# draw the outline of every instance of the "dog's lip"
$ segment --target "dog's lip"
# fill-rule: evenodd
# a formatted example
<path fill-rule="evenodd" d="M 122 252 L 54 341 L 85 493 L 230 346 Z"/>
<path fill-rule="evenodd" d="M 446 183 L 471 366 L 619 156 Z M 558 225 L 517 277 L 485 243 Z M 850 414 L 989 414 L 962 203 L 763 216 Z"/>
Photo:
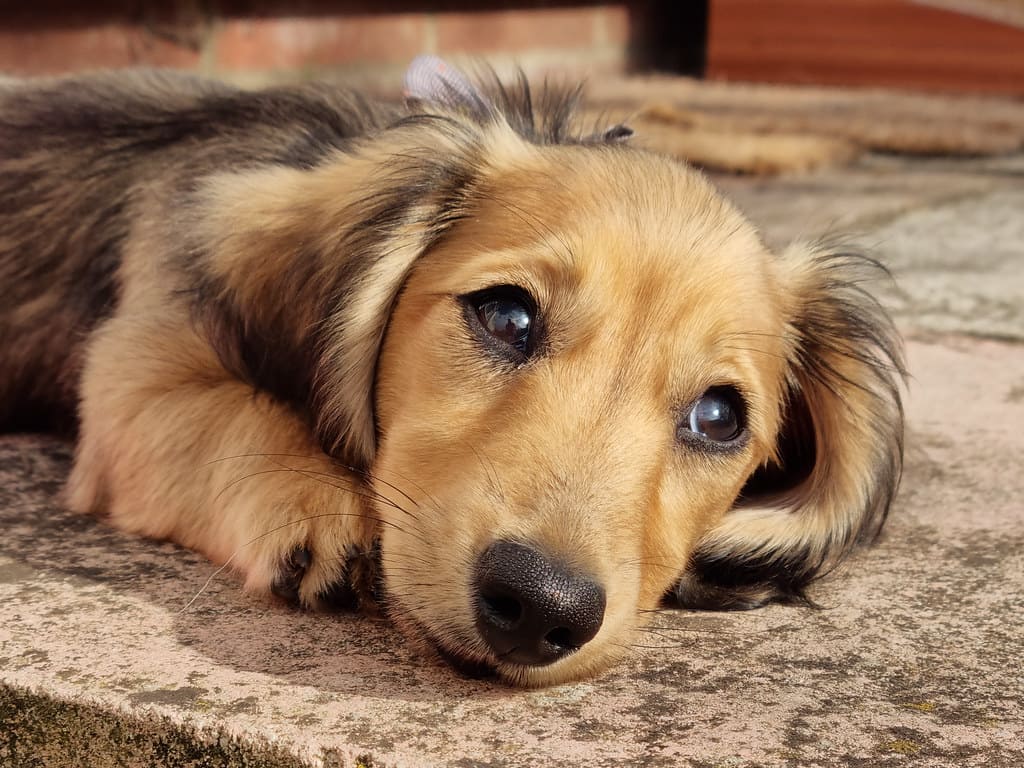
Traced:
<path fill-rule="evenodd" d="M 418 627 L 421 636 L 439 658 L 459 674 L 471 679 L 510 679 L 529 671 L 548 667 L 551 664 L 539 665 L 523 664 L 507 658 L 514 655 L 518 648 L 514 648 L 492 660 L 471 657 L 455 651 L 433 636 L 422 627 Z"/>
<path fill-rule="evenodd" d="M 473 679 L 493 679 L 499 676 L 496 666 L 490 662 L 468 658 L 452 651 L 434 638 L 426 636 L 427 641 L 438 656 L 449 666 L 461 675 Z"/>

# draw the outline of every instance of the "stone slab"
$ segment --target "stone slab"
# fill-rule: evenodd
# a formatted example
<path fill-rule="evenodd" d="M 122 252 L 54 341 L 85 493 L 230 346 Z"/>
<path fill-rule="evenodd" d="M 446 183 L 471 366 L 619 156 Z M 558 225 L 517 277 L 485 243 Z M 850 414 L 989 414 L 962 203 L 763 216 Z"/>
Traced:
<path fill-rule="evenodd" d="M 941 168 L 922 161 L 903 165 L 879 163 L 809 178 L 725 181 L 772 240 L 781 240 L 837 211 L 874 237 L 909 299 L 895 306 L 909 340 L 908 456 L 903 486 L 883 540 L 814 590 L 822 610 L 773 607 L 745 614 L 659 612 L 627 662 L 596 680 L 538 691 L 516 691 L 491 682 L 467 680 L 413 652 L 385 622 L 359 617 L 303 614 L 244 595 L 231 577 L 218 574 L 202 558 L 169 544 L 140 541 L 60 510 L 59 487 L 68 465 L 69 447 L 51 438 L 17 435 L 0 438 L 0 766 L 67 766 L 474 766 L 567 765 L 610 766 L 1018 766 L 1024 764 L 1024 351 L 1019 284 L 1024 203 L 1013 166 Z"/>
<path fill-rule="evenodd" d="M 188 611 L 181 611 L 214 570 L 199 557 L 168 544 L 144 543 L 60 510 L 55 494 L 67 464 L 67 446 L 47 438 L 16 436 L 0 439 L 0 650 L 0 709 L 8 734 L 0 739 L 0 763 L 20 765 L 142 765 L 168 749 L 183 759 L 166 765 L 495 766 L 547 763 L 554 765 L 900 765 L 912 754 L 917 764 L 1011 766 L 1024 762 L 1024 684 L 1020 656 L 1024 643 L 1024 472 L 1008 471 L 1024 452 L 1024 346 L 948 339 L 911 345 L 910 449 L 904 486 L 883 543 L 860 556 L 815 590 L 824 610 L 773 607 L 745 614 L 670 612 L 652 616 L 647 637 L 625 665 L 594 681 L 528 693 L 465 678 L 413 654 L 386 624 L 371 619 L 303 614 L 246 597 L 228 577 L 214 579 Z M 976 381 L 986 381 L 985 397 L 977 397 Z"/>

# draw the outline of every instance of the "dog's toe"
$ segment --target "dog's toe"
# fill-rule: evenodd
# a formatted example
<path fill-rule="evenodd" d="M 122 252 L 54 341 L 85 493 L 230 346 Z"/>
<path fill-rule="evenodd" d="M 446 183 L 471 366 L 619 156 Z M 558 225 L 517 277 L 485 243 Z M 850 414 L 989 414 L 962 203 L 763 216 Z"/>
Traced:
<path fill-rule="evenodd" d="M 292 550 L 279 566 L 270 586 L 271 592 L 278 597 L 293 605 L 300 606 L 300 597 L 299 592 L 302 581 L 312 563 L 312 554 L 308 548 L 300 546 Z"/>
<path fill-rule="evenodd" d="M 281 561 L 271 582 L 270 590 L 274 595 L 295 607 L 314 607 L 322 610 L 335 611 L 350 611 L 359 609 L 362 602 L 346 568 L 336 581 L 330 582 L 315 591 L 315 600 L 310 600 L 308 596 L 312 587 L 317 583 L 317 577 L 313 574 L 314 554 L 306 545 L 293 548 Z M 314 584 L 306 584 L 306 589 L 302 590 L 303 582 L 310 578 Z"/>

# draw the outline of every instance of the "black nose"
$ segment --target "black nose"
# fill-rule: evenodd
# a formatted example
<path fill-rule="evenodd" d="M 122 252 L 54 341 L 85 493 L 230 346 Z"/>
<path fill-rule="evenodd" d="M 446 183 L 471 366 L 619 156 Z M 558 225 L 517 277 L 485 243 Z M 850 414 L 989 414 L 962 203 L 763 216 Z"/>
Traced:
<path fill-rule="evenodd" d="M 605 607 L 605 593 L 602 587 L 591 579 L 554 564 L 535 549 L 510 541 L 497 541 L 478 558 L 476 574 L 477 589 L 476 626 L 483 639 L 503 661 L 536 666 L 548 664 L 580 648 L 597 634 L 602 624 Z"/>

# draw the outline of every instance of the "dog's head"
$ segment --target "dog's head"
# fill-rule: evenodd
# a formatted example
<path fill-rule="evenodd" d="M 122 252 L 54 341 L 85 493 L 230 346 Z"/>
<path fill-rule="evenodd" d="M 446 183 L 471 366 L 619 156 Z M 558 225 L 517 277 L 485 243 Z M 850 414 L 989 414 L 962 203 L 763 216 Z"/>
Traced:
<path fill-rule="evenodd" d="M 666 601 L 683 606 L 742 608 L 803 597 L 805 586 L 880 528 L 901 472 L 902 414 L 896 379 L 902 368 L 898 339 L 886 314 L 860 283 L 877 266 L 865 257 L 820 244 L 770 253 L 752 226 L 700 174 L 681 163 L 627 146 L 622 128 L 581 137 L 568 129 L 573 97 L 550 92 L 532 101 L 526 86 L 465 94 L 458 83 L 379 134 L 307 185 L 304 226 L 321 226 L 347 262 L 344 289 L 334 293 L 320 342 L 312 411 L 322 442 L 344 461 L 364 468 L 374 487 L 387 606 L 395 621 L 458 664 L 487 666 L 513 682 L 537 686 L 598 672 L 630 645 L 643 612 Z M 354 177 L 363 184 L 340 202 L 327 197 Z"/>

